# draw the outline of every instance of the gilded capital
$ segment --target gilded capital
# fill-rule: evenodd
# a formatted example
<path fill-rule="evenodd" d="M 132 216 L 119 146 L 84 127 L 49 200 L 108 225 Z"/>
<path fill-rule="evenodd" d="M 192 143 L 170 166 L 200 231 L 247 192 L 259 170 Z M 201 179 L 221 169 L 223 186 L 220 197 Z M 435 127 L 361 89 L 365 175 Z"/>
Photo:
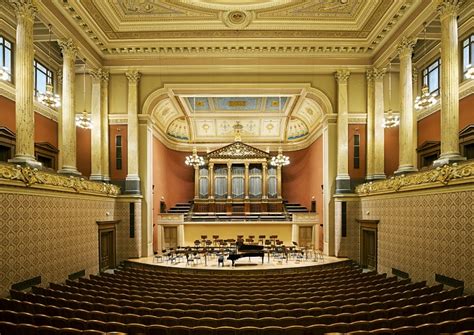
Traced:
<path fill-rule="evenodd" d="M 69 39 L 59 39 L 58 42 L 64 57 L 70 57 L 75 59 L 77 55 L 78 49 L 74 42 L 71 38 L 67 38 Z"/>
<path fill-rule="evenodd" d="M 103 69 L 102 68 L 98 68 L 94 70 L 92 70 L 91 69 L 90 74 L 93 78 L 93 79 L 101 81 L 108 81 L 109 79 L 109 73 Z"/>
<path fill-rule="evenodd" d="M 416 44 L 416 40 L 413 38 L 404 36 L 397 46 L 398 54 L 399 52 L 400 57 L 411 57 L 411 56 L 413 52 L 414 45 Z"/>
<path fill-rule="evenodd" d="M 335 73 L 335 77 L 339 84 L 347 84 L 347 81 L 350 75 L 350 71 L 348 70 L 339 70 Z"/>
<path fill-rule="evenodd" d="M 458 14 L 459 7 L 462 1 L 458 0 L 437 0 L 437 10 L 440 15 L 441 20 L 442 20 L 446 17 L 455 16 L 459 15 Z"/>
<path fill-rule="evenodd" d="M 138 70 L 133 70 L 125 73 L 126 76 L 129 82 L 129 84 L 137 84 L 141 76 L 140 72 L 136 71 Z"/>
<path fill-rule="evenodd" d="M 36 0 L 9 0 L 10 4 L 14 7 L 16 16 L 18 20 L 22 19 L 31 21 L 33 24 L 35 17 L 35 16 L 38 10 L 36 4 Z"/>
<path fill-rule="evenodd" d="M 375 80 L 379 80 L 383 79 L 383 78 L 386 73 L 386 69 L 384 68 L 374 68 L 373 71 L 373 76 Z"/>
<path fill-rule="evenodd" d="M 370 68 L 366 70 L 366 75 L 367 81 L 371 82 L 372 81 L 374 80 L 374 68 Z"/>

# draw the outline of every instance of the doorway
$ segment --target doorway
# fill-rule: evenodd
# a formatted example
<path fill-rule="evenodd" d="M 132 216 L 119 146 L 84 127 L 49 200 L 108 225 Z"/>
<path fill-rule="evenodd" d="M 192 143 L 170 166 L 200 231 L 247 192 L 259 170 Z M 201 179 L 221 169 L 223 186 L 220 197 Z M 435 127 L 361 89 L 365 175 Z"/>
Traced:
<path fill-rule="evenodd" d="M 177 245 L 177 227 L 164 227 L 164 249 L 168 249 L 172 248 L 176 249 Z"/>
<path fill-rule="evenodd" d="M 99 251 L 99 271 L 102 272 L 111 269 L 115 268 L 116 264 L 116 224 L 120 221 L 98 221 L 97 223 L 99 227 L 98 233 Z"/>
<path fill-rule="evenodd" d="M 363 268 L 367 268 L 373 270 L 377 270 L 377 228 L 378 220 L 358 220 L 360 224 L 360 263 Z"/>
<path fill-rule="evenodd" d="M 300 226 L 299 229 L 299 239 L 298 239 L 300 248 L 301 247 L 308 247 L 313 244 L 313 227 L 311 226 Z"/>

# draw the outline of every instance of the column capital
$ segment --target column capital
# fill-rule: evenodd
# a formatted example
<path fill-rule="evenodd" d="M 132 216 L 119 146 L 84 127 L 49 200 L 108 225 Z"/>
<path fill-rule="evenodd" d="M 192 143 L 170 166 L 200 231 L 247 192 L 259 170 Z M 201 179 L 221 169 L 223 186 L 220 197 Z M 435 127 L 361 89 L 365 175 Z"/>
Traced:
<path fill-rule="evenodd" d="M 36 0 L 9 0 L 10 4 L 14 7 L 17 19 L 26 19 L 31 21 L 32 22 L 34 21 L 36 14 L 38 10 L 36 4 L 37 4 Z"/>
<path fill-rule="evenodd" d="M 414 45 L 416 44 L 416 39 L 415 39 L 411 37 L 404 36 L 397 46 L 397 50 L 400 57 L 410 57 L 410 59 L 413 52 Z"/>
<path fill-rule="evenodd" d="M 132 70 L 125 72 L 125 76 L 126 76 L 129 82 L 129 84 L 134 84 L 135 86 L 138 82 L 141 76 L 141 73 L 136 70 Z"/>
<path fill-rule="evenodd" d="M 374 68 L 373 71 L 373 75 L 375 80 L 379 80 L 383 79 L 383 78 L 386 73 L 386 69 L 384 68 Z"/>
<path fill-rule="evenodd" d="M 443 20 L 445 17 L 456 16 L 458 15 L 459 7 L 462 1 L 460 0 L 437 0 L 436 3 L 437 6 L 437 10 L 440 15 L 440 19 Z"/>
<path fill-rule="evenodd" d="M 335 74 L 335 77 L 338 83 L 341 84 L 347 84 L 347 81 L 350 75 L 350 71 L 346 69 L 342 69 L 344 70 L 337 70 Z"/>
<path fill-rule="evenodd" d="M 366 77 L 367 81 L 372 82 L 374 79 L 374 68 L 368 68 L 366 71 Z"/>
<path fill-rule="evenodd" d="M 103 81 L 108 81 L 109 79 L 109 72 L 106 71 L 102 68 L 98 68 L 90 71 L 90 75 L 94 78 L 92 79 Z"/>
<path fill-rule="evenodd" d="M 72 38 L 65 39 L 64 37 L 64 39 L 60 39 L 57 41 L 59 45 L 64 56 L 68 56 L 72 58 L 76 58 L 78 51 L 78 49 Z"/>

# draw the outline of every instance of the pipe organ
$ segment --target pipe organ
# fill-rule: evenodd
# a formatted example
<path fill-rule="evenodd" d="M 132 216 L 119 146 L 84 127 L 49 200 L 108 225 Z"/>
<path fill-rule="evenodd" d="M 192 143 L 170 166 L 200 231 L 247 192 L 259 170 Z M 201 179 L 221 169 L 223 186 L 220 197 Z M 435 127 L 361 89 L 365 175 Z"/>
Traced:
<path fill-rule="evenodd" d="M 281 180 L 281 167 L 269 166 L 270 155 L 266 152 L 238 141 L 218 149 L 207 154 L 205 166 L 195 166 L 195 194 L 194 199 L 195 211 L 211 212 L 215 211 L 224 212 L 253 212 L 282 211 Z"/>

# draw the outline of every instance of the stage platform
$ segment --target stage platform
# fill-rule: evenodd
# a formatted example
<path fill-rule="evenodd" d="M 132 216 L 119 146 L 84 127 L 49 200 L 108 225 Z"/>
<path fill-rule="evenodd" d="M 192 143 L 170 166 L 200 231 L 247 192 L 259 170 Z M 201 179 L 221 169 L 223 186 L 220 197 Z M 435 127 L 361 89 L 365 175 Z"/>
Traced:
<path fill-rule="evenodd" d="M 353 262 L 346 258 L 340 258 L 325 256 L 323 258 L 299 259 L 295 259 L 283 260 L 265 257 L 263 265 L 260 257 L 242 258 L 237 261 L 233 268 L 230 261 L 225 258 L 224 262 L 224 266 L 218 266 L 218 261 L 217 257 L 207 257 L 207 261 L 202 259 L 198 262 L 188 263 L 185 257 L 182 261 L 172 262 L 154 257 L 145 257 L 125 260 L 126 266 L 147 268 L 152 267 L 157 267 L 164 271 L 171 271 L 176 270 L 179 272 L 190 271 L 194 272 L 205 271 L 259 271 L 280 272 L 283 270 L 296 270 L 296 272 L 302 272 L 314 270 L 315 267 L 330 267 L 339 265 L 344 262 Z"/>

